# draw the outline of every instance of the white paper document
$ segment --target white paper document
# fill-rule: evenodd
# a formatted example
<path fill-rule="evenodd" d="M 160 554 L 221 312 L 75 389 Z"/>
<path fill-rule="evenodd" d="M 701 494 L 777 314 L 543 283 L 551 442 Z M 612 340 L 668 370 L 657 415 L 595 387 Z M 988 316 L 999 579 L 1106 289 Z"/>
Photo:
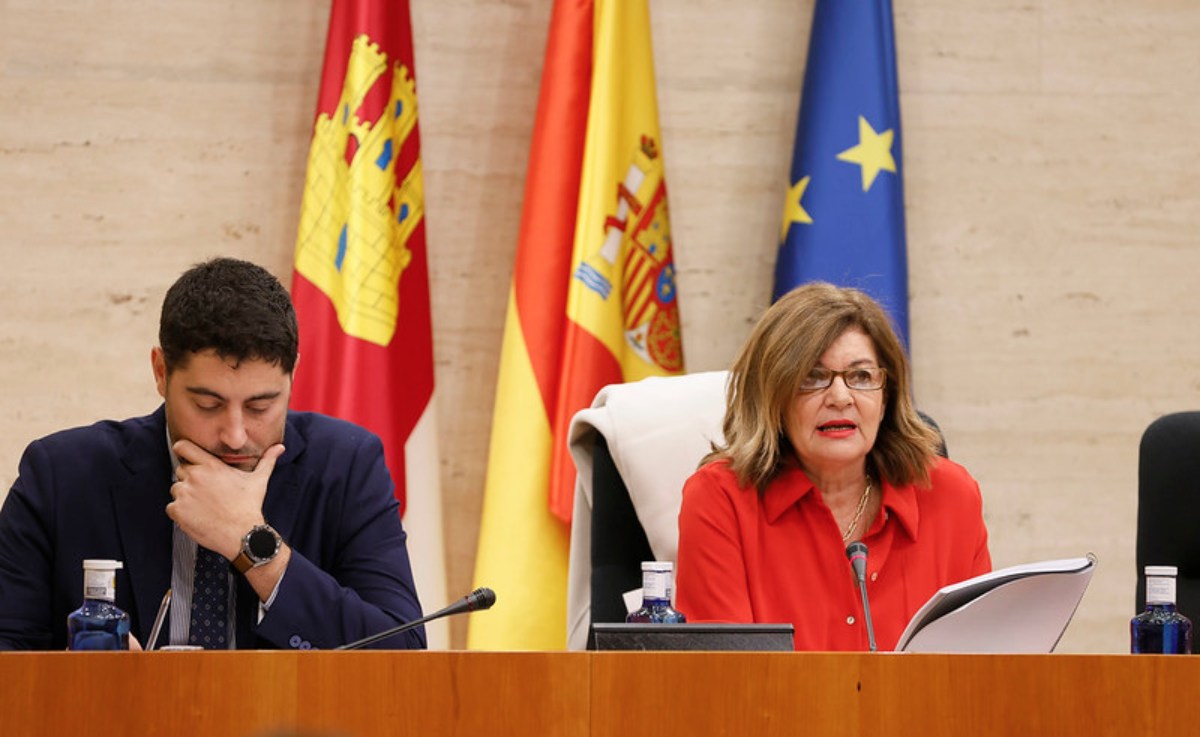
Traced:
<path fill-rule="evenodd" d="M 1011 653 L 1051 653 L 1072 618 L 1094 572 L 1097 558 L 1089 553 L 1086 557 L 1045 561 L 1006 568 L 941 588 L 910 620 L 896 647 L 896 651 L 917 652 Z"/>

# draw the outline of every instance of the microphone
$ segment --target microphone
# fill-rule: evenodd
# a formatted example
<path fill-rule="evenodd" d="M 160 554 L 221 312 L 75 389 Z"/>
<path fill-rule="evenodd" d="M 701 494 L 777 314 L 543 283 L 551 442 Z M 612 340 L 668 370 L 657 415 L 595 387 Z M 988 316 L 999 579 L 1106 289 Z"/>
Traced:
<path fill-rule="evenodd" d="M 486 610 L 496 603 L 496 594 L 489 588 L 481 587 L 450 605 L 434 613 L 339 647 L 334 649 L 341 650 L 351 650 L 363 647 L 440 618 L 467 612 Z"/>
<path fill-rule="evenodd" d="M 869 548 L 859 540 L 850 544 L 846 549 L 846 555 L 849 560 L 859 587 L 860 594 L 863 606 L 870 651 L 876 652 L 877 648 L 870 610 L 866 584 L 867 553 Z"/>

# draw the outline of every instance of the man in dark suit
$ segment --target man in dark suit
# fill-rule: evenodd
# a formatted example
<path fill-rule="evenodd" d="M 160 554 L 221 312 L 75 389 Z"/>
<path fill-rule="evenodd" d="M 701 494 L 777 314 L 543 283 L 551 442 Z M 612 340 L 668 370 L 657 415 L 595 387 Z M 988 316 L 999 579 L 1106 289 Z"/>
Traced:
<path fill-rule="evenodd" d="M 378 438 L 360 427 L 318 414 L 287 410 L 298 349 L 297 319 L 285 288 L 263 268 L 234 259 L 215 259 L 190 269 L 170 288 L 163 303 L 158 346 L 151 351 L 153 374 L 164 405 L 146 417 L 63 431 L 31 443 L 21 459 L 18 476 L 0 512 L 0 649 L 61 649 L 67 646 L 67 616 L 83 602 L 82 560 L 107 558 L 124 561 L 116 580 L 116 604 L 129 613 L 134 637 L 146 641 L 165 590 L 172 588 L 171 617 L 157 644 L 194 644 L 209 648 L 330 648 L 421 617 L 392 483 Z M 423 648 L 425 634 L 420 627 L 378 643 L 377 648 Z"/>

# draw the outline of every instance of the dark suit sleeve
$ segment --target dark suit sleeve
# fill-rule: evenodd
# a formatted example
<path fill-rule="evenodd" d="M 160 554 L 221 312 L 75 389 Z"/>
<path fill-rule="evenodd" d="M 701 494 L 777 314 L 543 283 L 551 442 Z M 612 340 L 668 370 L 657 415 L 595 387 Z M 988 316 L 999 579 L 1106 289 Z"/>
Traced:
<path fill-rule="evenodd" d="M 421 616 L 421 610 L 414 584 L 393 486 L 378 438 L 370 436 L 355 448 L 350 460 L 336 459 L 339 469 L 337 485 L 345 496 L 336 506 L 323 499 L 323 519 L 319 521 L 322 548 L 321 561 L 294 546 L 292 556 L 270 609 L 258 625 L 257 635 L 280 648 L 331 648 L 372 635 Z M 393 649 L 420 649 L 426 646 L 423 626 L 380 642 L 373 647 Z M 326 497 L 333 493 L 327 486 L 309 491 Z"/>
<path fill-rule="evenodd" d="M 0 511 L 0 650 L 49 649 L 52 643 L 51 620 L 52 547 L 47 533 L 52 524 L 48 518 L 48 488 L 52 467 L 38 442 L 29 446 L 20 461 L 19 474 Z"/>

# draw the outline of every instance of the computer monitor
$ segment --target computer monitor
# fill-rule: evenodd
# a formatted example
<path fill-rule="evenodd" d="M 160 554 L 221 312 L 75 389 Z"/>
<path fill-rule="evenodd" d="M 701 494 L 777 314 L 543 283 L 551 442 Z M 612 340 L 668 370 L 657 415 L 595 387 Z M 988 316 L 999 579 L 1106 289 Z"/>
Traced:
<path fill-rule="evenodd" d="M 600 651 L 628 650 L 657 651 L 792 651 L 794 647 L 794 627 L 790 624 L 756 624 L 734 623 L 665 624 L 593 623 L 589 632 L 588 649 Z"/>

